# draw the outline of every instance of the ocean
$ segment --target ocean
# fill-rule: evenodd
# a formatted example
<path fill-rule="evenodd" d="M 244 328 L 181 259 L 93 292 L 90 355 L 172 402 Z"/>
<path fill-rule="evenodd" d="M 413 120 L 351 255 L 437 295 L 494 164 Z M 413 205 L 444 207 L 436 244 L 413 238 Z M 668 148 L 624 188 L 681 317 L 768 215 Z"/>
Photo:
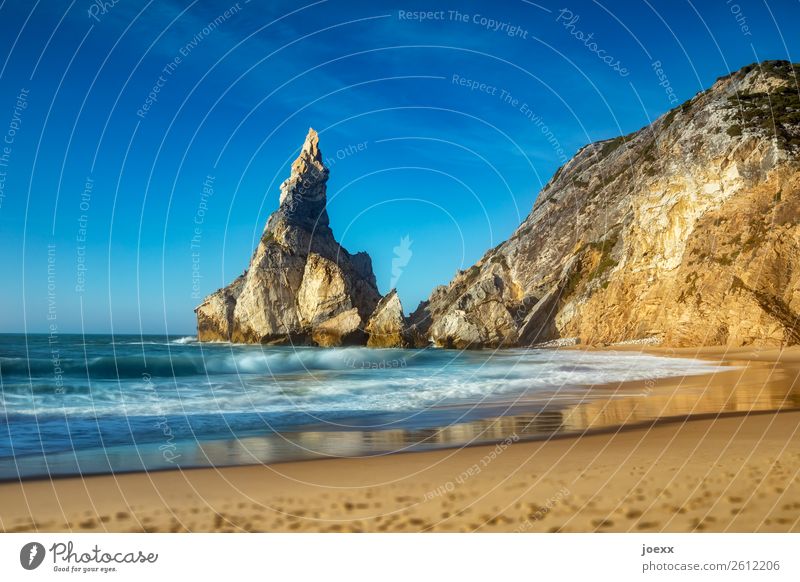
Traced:
<path fill-rule="evenodd" d="M 319 457 L 372 455 L 567 433 L 592 428 L 573 413 L 590 403 L 623 400 L 629 404 L 652 397 L 654 380 L 713 373 L 722 368 L 714 362 L 622 352 L 517 349 L 465 351 L 434 349 L 399 349 L 284 347 L 199 343 L 192 337 L 80 335 L 6 335 L 0 335 L 0 479 L 261 463 Z M 604 424 L 624 423 L 606 415 Z"/>

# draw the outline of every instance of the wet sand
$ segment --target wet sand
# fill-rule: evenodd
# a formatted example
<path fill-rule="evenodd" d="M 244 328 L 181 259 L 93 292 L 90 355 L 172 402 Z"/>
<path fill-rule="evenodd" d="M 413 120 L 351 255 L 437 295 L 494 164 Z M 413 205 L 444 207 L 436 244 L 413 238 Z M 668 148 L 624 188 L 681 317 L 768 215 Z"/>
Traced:
<path fill-rule="evenodd" d="M 723 359 L 740 365 L 738 371 L 711 376 L 657 382 L 659 400 L 645 399 L 650 410 L 640 416 L 670 416 L 671 400 L 693 397 L 699 418 L 637 423 L 624 429 L 531 442 L 515 441 L 513 435 L 502 444 L 366 458 L 319 460 L 269 465 L 42 480 L 0 484 L 0 530 L 9 531 L 518 531 L 783 532 L 800 531 L 800 411 L 760 412 L 780 404 L 793 409 L 800 350 L 645 350 L 654 353 Z M 620 400 L 609 400 L 580 412 L 599 421 L 619 414 Z M 744 385 L 750 402 L 729 400 Z M 758 386 L 774 385 L 762 398 Z"/>

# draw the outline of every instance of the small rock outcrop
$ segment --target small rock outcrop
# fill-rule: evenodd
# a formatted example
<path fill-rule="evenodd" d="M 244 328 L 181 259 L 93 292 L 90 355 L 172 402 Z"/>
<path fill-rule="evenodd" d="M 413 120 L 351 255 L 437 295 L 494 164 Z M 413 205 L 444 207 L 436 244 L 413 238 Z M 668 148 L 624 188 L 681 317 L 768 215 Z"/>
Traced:
<path fill-rule="evenodd" d="M 388 293 L 378 304 L 366 327 L 368 337 L 367 346 L 383 348 L 390 347 L 410 347 L 412 343 L 408 336 L 408 325 L 404 315 L 402 305 L 395 289 Z"/>
<path fill-rule="evenodd" d="M 229 285 L 211 294 L 196 309 L 199 340 L 278 344 L 295 343 L 325 346 L 366 343 L 364 328 L 380 299 L 370 257 L 365 253 L 351 254 L 337 243 L 330 228 L 326 205 L 326 186 L 328 171 L 323 162 L 316 131 L 310 129 L 298 157 L 292 165 L 290 177 L 281 185 L 280 207 L 271 215 L 246 272 Z"/>

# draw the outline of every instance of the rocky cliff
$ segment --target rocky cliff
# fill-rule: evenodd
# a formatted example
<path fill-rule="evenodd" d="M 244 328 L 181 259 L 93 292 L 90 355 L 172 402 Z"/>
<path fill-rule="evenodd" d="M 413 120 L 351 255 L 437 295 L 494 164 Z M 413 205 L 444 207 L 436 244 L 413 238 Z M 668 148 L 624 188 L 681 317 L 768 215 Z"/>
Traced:
<path fill-rule="evenodd" d="M 438 287 L 410 318 L 416 345 L 432 342 L 441 347 L 472 347 L 535 344 L 560 338 L 576 338 L 582 343 L 650 342 L 678 346 L 722 344 L 775 346 L 800 343 L 800 118 L 799 65 L 774 61 L 750 66 L 721 79 L 704 92 L 635 133 L 586 146 L 556 173 L 539 195 L 531 213 L 508 241 L 488 251 L 476 265 L 458 274 L 449 285 Z"/>
<path fill-rule="evenodd" d="M 311 129 L 292 168 L 290 177 L 281 185 L 280 206 L 269 219 L 246 272 L 229 285 L 211 294 L 196 309 L 199 340 L 278 344 L 295 343 L 331 346 L 353 343 L 363 344 L 368 340 L 364 329 L 380 299 L 370 258 L 366 253 L 351 254 L 337 243 L 330 228 L 326 205 L 326 185 L 329 170 L 323 164 L 316 132 Z"/>

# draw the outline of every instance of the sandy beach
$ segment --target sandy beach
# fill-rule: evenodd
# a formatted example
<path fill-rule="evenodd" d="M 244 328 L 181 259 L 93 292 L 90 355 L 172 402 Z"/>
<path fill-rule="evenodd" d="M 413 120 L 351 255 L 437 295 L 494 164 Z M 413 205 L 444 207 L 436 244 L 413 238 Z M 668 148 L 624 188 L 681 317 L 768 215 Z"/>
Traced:
<path fill-rule="evenodd" d="M 800 438 L 800 411 L 752 412 L 719 402 L 723 416 L 703 408 L 698 418 L 677 418 L 579 436 L 528 442 L 511 438 L 497 445 L 351 459 L 317 460 L 269 465 L 40 480 L 0 484 L 0 529 L 7 531 L 129 531 L 168 532 L 249 531 L 366 532 L 379 531 L 626 532 L 630 531 L 779 532 L 800 531 Z M 762 384 L 775 373 L 786 389 L 795 387 L 800 350 L 693 350 L 654 350 L 656 352 L 737 362 L 742 370 L 687 382 L 672 380 L 676 399 L 686 390 L 704 390 L 720 395 L 727 382 Z"/>

